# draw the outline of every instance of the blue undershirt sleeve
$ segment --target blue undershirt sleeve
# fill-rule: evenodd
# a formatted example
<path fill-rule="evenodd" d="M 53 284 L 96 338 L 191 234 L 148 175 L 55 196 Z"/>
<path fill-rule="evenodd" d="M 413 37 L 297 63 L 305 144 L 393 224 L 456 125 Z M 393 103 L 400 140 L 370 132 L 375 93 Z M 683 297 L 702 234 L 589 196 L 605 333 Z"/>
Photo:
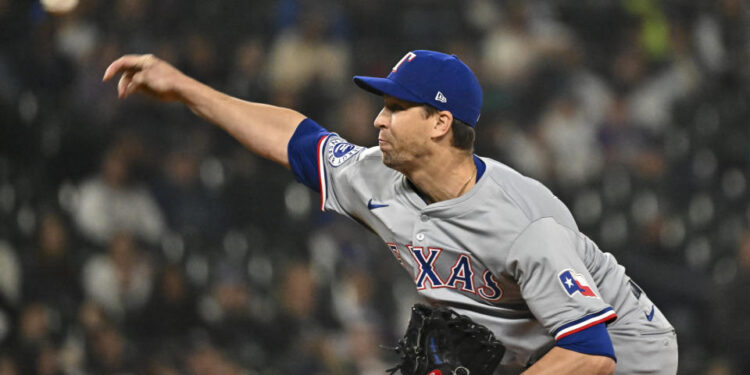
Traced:
<path fill-rule="evenodd" d="M 577 352 L 585 354 L 606 356 L 611 358 L 616 361 L 616 358 L 610 336 L 609 335 L 605 323 L 599 323 L 583 330 L 568 335 L 558 340 L 556 346 Z"/>
<path fill-rule="evenodd" d="M 289 163 L 296 180 L 302 183 L 317 192 L 320 192 L 319 162 L 320 142 L 331 133 L 322 127 L 314 121 L 309 119 L 305 119 L 299 125 L 290 139 L 287 150 Z"/>

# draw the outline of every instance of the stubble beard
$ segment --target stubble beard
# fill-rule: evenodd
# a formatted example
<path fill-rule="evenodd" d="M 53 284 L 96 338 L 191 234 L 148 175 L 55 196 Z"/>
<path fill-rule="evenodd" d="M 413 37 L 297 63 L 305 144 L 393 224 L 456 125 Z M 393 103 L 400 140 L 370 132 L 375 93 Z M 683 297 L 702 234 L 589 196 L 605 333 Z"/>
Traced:
<path fill-rule="evenodd" d="M 390 168 L 398 171 L 405 174 L 412 169 L 413 169 L 415 161 L 419 159 L 421 155 L 419 154 L 413 154 L 409 152 L 391 150 L 387 152 L 381 150 L 383 164 Z"/>
<path fill-rule="evenodd" d="M 392 155 L 391 153 L 383 152 L 382 153 L 382 160 L 383 164 L 390 168 L 395 169 L 395 165 L 396 167 L 399 163 L 397 162 L 397 158 Z"/>
<path fill-rule="evenodd" d="M 396 152 L 390 151 L 392 152 L 382 152 L 382 160 L 383 164 L 392 169 L 400 171 L 405 164 L 403 156 Z"/>

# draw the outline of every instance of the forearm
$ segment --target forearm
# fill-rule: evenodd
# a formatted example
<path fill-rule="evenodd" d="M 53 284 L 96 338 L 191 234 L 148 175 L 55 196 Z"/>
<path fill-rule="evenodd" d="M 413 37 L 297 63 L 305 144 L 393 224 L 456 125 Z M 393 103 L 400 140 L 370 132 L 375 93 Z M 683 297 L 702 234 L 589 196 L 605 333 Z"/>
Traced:
<path fill-rule="evenodd" d="M 555 347 L 522 374 L 527 375 L 537 375 L 552 374 L 556 375 L 577 374 L 613 374 L 615 369 L 615 362 L 611 358 L 603 356 L 582 354 L 559 347 Z"/>
<path fill-rule="evenodd" d="M 221 128 L 231 135 L 251 151 L 259 155 L 288 167 L 287 146 L 298 124 L 306 117 L 294 110 L 270 105 L 245 101 L 222 93 L 189 77 L 185 76 L 178 89 L 180 100 L 199 116 Z"/>

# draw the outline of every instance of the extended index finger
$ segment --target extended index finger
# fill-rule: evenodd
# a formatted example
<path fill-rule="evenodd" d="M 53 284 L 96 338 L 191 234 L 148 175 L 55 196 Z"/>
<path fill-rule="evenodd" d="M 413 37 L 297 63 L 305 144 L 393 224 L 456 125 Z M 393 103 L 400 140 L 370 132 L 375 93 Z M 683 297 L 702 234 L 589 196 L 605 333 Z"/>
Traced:
<path fill-rule="evenodd" d="M 102 81 L 106 81 L 110 79 L 114 76 L 121 72 L 128 70 L 141 68 L 144 60 L 144 55 L 124 55 L 111 63 L 105 71 Z"/>

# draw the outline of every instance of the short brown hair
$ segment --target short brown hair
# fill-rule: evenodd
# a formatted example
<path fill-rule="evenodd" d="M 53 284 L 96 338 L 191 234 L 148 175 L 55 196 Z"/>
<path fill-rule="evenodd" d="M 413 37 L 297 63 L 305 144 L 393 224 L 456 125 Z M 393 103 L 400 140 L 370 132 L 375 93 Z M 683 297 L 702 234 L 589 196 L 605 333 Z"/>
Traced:
<path fill-rule="evenodd" d="M 472 152 L 475 139 L 475 132 L 473 128 L 464 122 L 454 117 L 451 126 L 453 133 L 452 145 L 461 150 Z M 429 105 L 423 104 L 422 107 L 426 118 L 437 114 L 441 111 L 436 108 Z"/>

